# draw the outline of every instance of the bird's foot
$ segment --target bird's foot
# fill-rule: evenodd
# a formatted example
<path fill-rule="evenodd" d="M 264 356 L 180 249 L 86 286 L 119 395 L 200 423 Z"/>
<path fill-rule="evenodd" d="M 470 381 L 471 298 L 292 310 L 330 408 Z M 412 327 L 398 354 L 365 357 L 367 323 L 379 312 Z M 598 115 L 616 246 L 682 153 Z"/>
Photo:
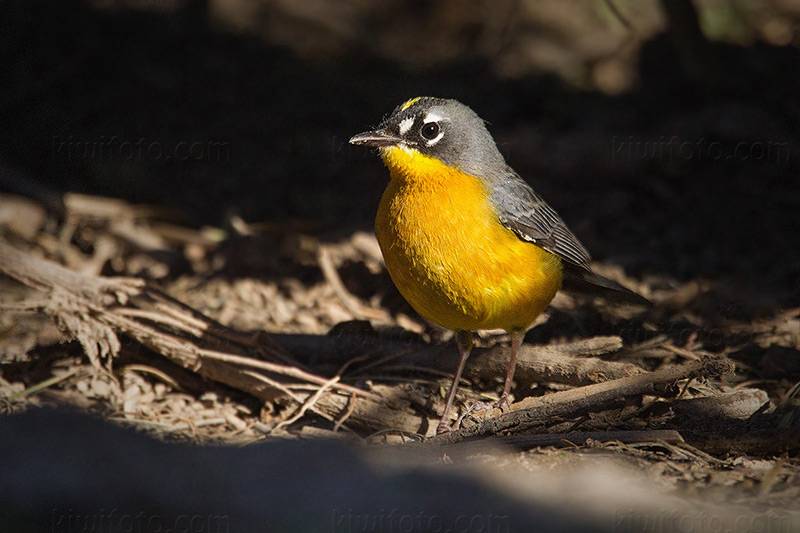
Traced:
<path fill-rule="evenodd" d="M 461 429 L 463 420 L 475 412 L 481 412 L 479 411 L 489 410 L 493 408 L 494 404 L 490 402 L 479 401 L 475 401 L 467 406 L 466 411 L 458 417 L 454 425 L 454 430 L 458 430 Z"/>
<path fill-rule="evenodd" d="M 442 419 L 439 423 L 436 430 L 436 435 L 440 435 L 452 432 L 455 429 L 450 426 L 449 420 Z"/>
<path fill-rule="evenodd" d="M 501 395 L 501 397 L 494 403 L 493 407 L 496 409 L 500 409 L 501 411 L 506 407 L 510 407 L 509 396 L 508 392 Z"/>
<path fill-rule="evenodd" d="M 466 415 L 470 414 L 476 411 L 488 410 L 494 408 L 496 402 L 486 401 L 475 401 L 469 405 L 467 410 Z"/>
<path fill-rule="evenodd" d="M 481 401 L 477 401 L 468 405 L 466 410 L 463 414 L 459 415 L 453 425 L 451 426 L 448 419 L 443 418 L 441 419 L 437 428 L 437 434 L 441 434 L 453 431 L 457 431 L 461 429 L 463 420 L 475 411 L 479 411 L 491 408 L 493 404 Z"/>

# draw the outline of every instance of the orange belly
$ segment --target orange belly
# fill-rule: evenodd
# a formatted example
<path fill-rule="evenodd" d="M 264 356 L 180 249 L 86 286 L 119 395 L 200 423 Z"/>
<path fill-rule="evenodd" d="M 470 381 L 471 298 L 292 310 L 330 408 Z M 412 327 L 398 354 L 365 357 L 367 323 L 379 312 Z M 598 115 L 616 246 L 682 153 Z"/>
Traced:
<path fill-rule="evenodd" d="M 500 223 L 482 181 L 418 153 L 397 147 L 382 150 L 383 158 L 390 170 L 392 178 L 381 200 L 376 219 L 376 233 L 389 273 L 400 292 L 420 315 L 451 330 L 502 329 L 512 332 L 526 329 L 551 301 L 561 284 L 561 263 L 558 257 L 531 243 L 523 241 Z"/>

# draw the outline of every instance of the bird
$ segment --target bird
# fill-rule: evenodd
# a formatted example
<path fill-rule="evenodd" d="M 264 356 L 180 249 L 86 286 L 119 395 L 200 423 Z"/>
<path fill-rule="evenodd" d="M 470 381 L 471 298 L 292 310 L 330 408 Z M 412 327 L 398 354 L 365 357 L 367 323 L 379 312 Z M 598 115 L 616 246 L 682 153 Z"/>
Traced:
<path fill-rule="evenodd" d="M 474 330 L 503 329 L 511 336 L 510 355 L 502 393 L 495 406 L 504 407 L 510 394 L 518 353 L 527 329 L 550 303 L 563 284 L 571 284 L 580 289 L 616 295 L 616 299 L 638 304 L 650 304 L 644 297 L 592 271 L 590 254 L 559 216 L 506 162 L 482 119 L 471 108 L 457 100 L 432 97 L 414 97 L 401 104 L 374 129 L 353 136 L 349 143 L 376 148 L 391 177 L 380 201 L 375 220 L 375 232 L 388 272 L 400 293 L 421 317 L 453 331 L 460 358 L 436 433 L 451 432 L 450 414 L 461 375 L 474 344 Z"/>

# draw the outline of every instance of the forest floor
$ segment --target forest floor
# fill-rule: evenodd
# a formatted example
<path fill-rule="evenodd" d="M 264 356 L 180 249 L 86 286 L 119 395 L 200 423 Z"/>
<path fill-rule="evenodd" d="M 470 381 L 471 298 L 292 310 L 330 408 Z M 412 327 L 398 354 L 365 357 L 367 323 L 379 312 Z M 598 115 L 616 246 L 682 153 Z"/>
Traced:
<path fill-rule="evenodd" d="M 562 33 L 533 32 L 497 9 L 488 24 L 479 10 L 434 10 L 427 15 L 453 24 L 429 47 L 402 52 L 429 28 L 399 21 L 378 39 L 345 10 L 323 19 L 284 5 L 266 18 L 265 41 L 212 25 L 193 12 L 119 14 L 74 2 L 56 3 L 49 19 L 23 3 L 8 3 L 22 29 L 8 39 L 28 59 L 12 64 L 12 88 L 3 95 L 0 166 L 0 410 L 18 414 L 42 407 L 72 408 L 173 443 L 242 447 L 258 442 L 336 439 L 362 450 L 397 450 L 429 444 L 427 462 L 465 473 L 476 467 L 518 488 L 535 478 L 531 499 L 589 507 L 616 531 L 785 531 L 800 530 L 800 271 L 798 55 L 796 47 L 774 42 L 747 45 L 702 41 L 688 55 L 652 8 L 628 14 L 641 31 L 631 43 L 589 15 L 573 16 L 561 1 L 530 3 L 550 10 Z M 388 176 L 373 153 L 344 143 L 411 95 L 434 94 L 462 99 L 486 118 L 504 156 L 562 216 L 595 257 L 594 268 L 652 300 L 649 310 L 561 292 L 527 334 L 509 409 L 485 409 L 501 388 L 509 339 L 501 332 L 482 332 L 456 399 L 462 428 L 444 438 L 432 435 L 457 358 L 450 334 L 423 320 L 404 302 L 385 271 L 370 221 Z M 140 138 L 167 150 L 185 141 L 207 140 L 202 158 L 181 161 L 139 152 L 126 158 L 122 146 Z M 290 38 L 311 25 L 318 40 Z M 116 35 L 146 35 L 150 46 L 120 38 Z M 466 31 L 484 22 L 499 34 Z M 525 50 L 550 50 L 554 57 L 526 56 Z M 562 65 L 557 78 L 546 65 Z M 540 16 L 531 10 L 512 17 Z"/>

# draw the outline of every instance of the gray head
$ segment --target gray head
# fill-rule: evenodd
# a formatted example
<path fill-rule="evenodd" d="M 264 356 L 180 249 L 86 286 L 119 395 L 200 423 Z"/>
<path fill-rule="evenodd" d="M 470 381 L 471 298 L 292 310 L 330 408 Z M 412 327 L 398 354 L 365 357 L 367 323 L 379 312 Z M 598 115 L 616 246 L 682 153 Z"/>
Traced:
<path fill-rule="evenodd" d="M 455 100 L 429 97 L 417 97 L 409 100 L 397 107 L 381 124 L 378 129 L 359 134 L 350 139 L 350 143 L 378 147 L 385 147 L 399 145 L 437 159 L 448 165 L 473 175 L 490 179 L 495 177 L 507 167 L 483 121 L 471 108 Z"/>

